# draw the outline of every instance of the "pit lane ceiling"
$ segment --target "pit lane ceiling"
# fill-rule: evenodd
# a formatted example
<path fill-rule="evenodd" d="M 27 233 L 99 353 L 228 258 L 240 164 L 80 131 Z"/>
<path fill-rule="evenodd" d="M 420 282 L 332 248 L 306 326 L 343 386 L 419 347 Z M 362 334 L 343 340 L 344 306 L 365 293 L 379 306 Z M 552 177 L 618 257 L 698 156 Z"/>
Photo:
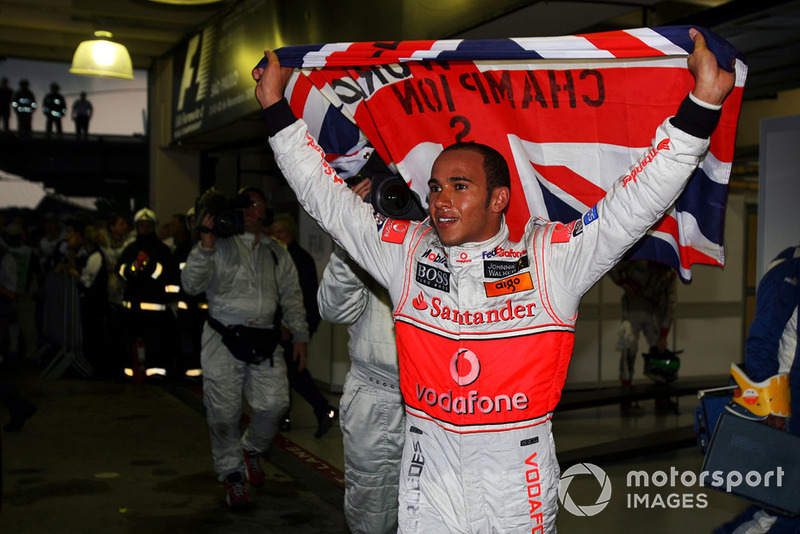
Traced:
<path fill-rule="evenodd" d="M 216 18 L 223 16 L 239 1 L 265 1 L 272 7 L 277 21 L 293 28 L 292 36 L 305 36 L 305 42 L 382 39 L 475 38 L 558 35 L 634 27 L 673 24 L 696 24 L 708 27 L 725 37 L 745 55 L 749 68 L 745 99 L 771 98 L 779 91 L 800 87 L 800 0 L 676 0 L 570 1 L 492 0 L 490 9 L 484 0 L 342 0 L 231 0 L 200 6 L 175 6 L 140 0 L 0 0 L 0 57 L 69 62 L 78 43 L 90 37 L 95 29 L 106 29 L 129 48 L 135 68 L 149 68 L 155 59 L 168 54 L 172 48 Z"/>

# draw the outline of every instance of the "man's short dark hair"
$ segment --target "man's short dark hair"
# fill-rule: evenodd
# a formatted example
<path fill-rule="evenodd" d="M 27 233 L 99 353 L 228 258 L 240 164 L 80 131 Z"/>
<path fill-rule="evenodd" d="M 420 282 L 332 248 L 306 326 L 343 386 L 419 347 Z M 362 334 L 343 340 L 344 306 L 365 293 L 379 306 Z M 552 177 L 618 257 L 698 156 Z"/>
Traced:
<path fill-rule="evenodd" d="M 504 157 L 495 149 L 487 145 L 475 142 L 457 142 L 445 148 L 442 153 L 463 150 L 471 151 L 480 154 L 483 158 L 483 169 L 486 176 L 487 188 L 487 205 L 494 189 L 501 187 L 506 187 L 510 189 L 510 173 L 508 165 Z"/>
<path fill-rule="evenodd" d="M 255 193 L 261 197 L 263 202 L 267 203 L 268 200 L 266 195 L 260 188 L 253 186 L 247 186 L 249 187 L 244 187 L 239 190 L 238 194 L 242 195 L 243 194 L 245 195 L 251 192 Z"/>

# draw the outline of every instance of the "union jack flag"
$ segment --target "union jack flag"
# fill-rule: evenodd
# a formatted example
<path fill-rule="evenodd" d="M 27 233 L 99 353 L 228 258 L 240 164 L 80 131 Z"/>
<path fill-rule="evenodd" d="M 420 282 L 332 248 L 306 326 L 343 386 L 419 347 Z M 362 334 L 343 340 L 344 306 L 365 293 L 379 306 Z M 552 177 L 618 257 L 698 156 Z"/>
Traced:
<path fill-rule="evenodd" d="M 499 150 L 510 164 L 513 190 L 506 218 L 513 239 L 519 239 L 530 215 L 561 222 L 573 221 L 592 208 L 616 179 L 624 175 L 648 148 L 657 126 L 673 113 L 694 85 L 685 60 L 693 48 L 686 25 L 556 37 L 483 40 L 443 40 L 343 43 L 285 47 L 276 51 L 282 65 L 296 68 L 285 93 L 295 114 L 304 119 L 331 163 L 345 165 L 372 148 L 401 175 L 424 201 L 433 160 L 444 147 L 461 140 L 481 142 Z M 705 29 L 700 29 L 722 66 L 736 69 L 736 86 L 724 105 L 720 122 L 712 137 L 710 150 L 675 206 L 632 251 L 631 257 L 671 264 L 685 282 L 691 280 L 691 264 L 724 265 L 723 237 L 724 217 L 736 130 L 747 68 L 740 54 L 725 40 Z"/>

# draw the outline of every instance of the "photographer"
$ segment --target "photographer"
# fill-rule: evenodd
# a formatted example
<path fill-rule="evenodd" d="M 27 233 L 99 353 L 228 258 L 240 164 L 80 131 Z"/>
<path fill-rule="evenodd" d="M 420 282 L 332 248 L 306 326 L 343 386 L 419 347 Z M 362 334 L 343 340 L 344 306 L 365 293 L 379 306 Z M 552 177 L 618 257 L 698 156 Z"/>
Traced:
<path fill-rule="evenodd" d="M 209 302 L 209 318 L 204 328 L 201 353 L 204 399 L 215 471 L 225 486 L 227 506 L 236 511 L 247 508 L 248 496 L 245 479 L 255 487 L 265 482 L 258 458 L 269 446 L 278 429 L 279 421 L 289 406 L 289 392 L 286 365 L 280 347 L 280 325 L 275 325 L 275 313 L 279 307 L 283 309 L 283 320 L 293 335 L 293 358 L 301 369 L 305 366 L 306 346 L 309 337 L 296 268 L 287 251 L 262 232 L 269 221 L 265 195 L 256 187 L 242 189 L 232 206 L 242 213 L 242 233 L 221 237 L 219 228 L 225 220 L 212 205 L 220 203 L 207 195 L 201 199 L 198 214 L 201 223 L 199 243 L 192 249 L 181 275 L 183 289 L 192 296 L 205 291 Z M 252 409 L 249 428 L 240 436 L 239 422 L 242 411 L 242 391 Z"/>

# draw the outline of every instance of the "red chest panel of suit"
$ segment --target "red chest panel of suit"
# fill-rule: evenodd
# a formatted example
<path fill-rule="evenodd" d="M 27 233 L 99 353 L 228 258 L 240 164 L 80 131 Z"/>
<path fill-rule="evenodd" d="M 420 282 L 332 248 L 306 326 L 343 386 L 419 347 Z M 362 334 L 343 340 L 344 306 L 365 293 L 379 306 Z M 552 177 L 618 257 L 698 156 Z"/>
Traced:
<path fill-rule="evenodd" d="M 532 271 L 526 251 L 498 248 L 481 254 L 450 259 L 449 266 L 442 253 L 429 248 L 416 258 L 406 281 L 407 296 L 395 312 L 402 391 L 410 412 L 436 421 L 447 429 L 457 432 L 484 432 L 539 423 L 552 412 L 559 399 L 574 341 L 574 323 L 564 323 L 546 311 L 536 280 L 535 265 Z"/>

